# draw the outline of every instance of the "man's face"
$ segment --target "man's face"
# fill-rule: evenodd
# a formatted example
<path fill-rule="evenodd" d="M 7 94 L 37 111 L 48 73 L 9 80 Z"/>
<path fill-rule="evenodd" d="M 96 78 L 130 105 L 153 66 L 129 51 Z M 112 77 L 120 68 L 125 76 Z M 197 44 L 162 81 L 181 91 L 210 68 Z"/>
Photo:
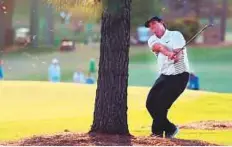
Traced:
<path fill-rule="evenodd" d="M 157 37 L 161 38 L 163 35 L 165 31 L 165 28 L 163 22 L 153 21 L 152 20 L 149 24 L 149 27 L 152 33 L 154 33 Z"/>

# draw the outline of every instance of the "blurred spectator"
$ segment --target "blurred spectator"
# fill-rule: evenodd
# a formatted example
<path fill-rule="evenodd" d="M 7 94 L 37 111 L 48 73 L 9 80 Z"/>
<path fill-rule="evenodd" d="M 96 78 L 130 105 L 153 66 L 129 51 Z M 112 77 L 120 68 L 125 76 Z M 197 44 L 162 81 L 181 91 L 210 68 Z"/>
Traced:
<path fill-rule="evenodd" d="M 90 76 L 94 77 L 96 72 L 96 63 L 94 59 L 92 58 L 89 63 L 89 72 Z"/>
<path fill-rule="evenodd" d="M 88 23 L 88 25 L 87 23 L 85 29 L 87 37 L 86 39 L 86 43 L 88 44 L 91 44 L 93 40 L 93 29 L 94 25 L 92 23 Z"/>
<path fill-rule="evenodd" d="M 197 90 L 199 90 L 199 79 L 194 73 L 190 73 L 188 87 L 188 89 Z"/>
<path fill-rule="evenodd" d="M 60 82 L 61 78 L 61 74 L 59 62 L 55 57 L 52 61 L 51 65 L 49 67 L 48 71 L 49 81 L 54 82 Z"/>
<path fill-rule="evenodd" d="M 76 36 L 80 34 L 84 29 L 84 25 L 82 21 L 76 20 L 74 20 L 73 22 L 74 32 L 75 37 Z"/>
<path fill-rule="evenodd" d="M 71 16 L 72 16 L 72 14 L 64 11 L 62 11 L 61 13 L 60 11 L 61 23 L 69 24 Z"/>
<path fill-rule="evenodd" d="M 74 83 L 85 83 L 86 79 L 85 81 L 85 76 L 83 72 L 80 70 L 75 72 L 74 71 L 73 79 Z"/>
<path fill-rule="evenodd" d="M 61 23 L 62 23 L 66 22 L 65 21 L 66 14 L 63 10 L 61 13 L 60 11 Z"/>
<path fill-rule="evenodd" d="M 4 73 L 3 68 L 3 60 L 0 59 L 0 80 L 3 80 L 4 78 L 4 76 L 3 71 Z"/>

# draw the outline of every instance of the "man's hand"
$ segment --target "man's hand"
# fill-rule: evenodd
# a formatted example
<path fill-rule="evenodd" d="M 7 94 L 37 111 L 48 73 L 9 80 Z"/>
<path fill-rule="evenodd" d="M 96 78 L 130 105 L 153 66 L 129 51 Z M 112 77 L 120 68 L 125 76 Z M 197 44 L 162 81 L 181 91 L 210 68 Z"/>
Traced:
<path fill-rule="evenodd" d="M 173 51 L 175 55 L 173 57 L 174 63 L 178 62 L 180 58 L 183 53 L 183 52 L 182 48 L 178 48 L 180 49 L 174 49 L 174 51 Z"/>
<path fill-rule="evenodd" d="M 174 60 L 174 63 L 178 62 L 180 57 L 180 56 L 183 52 L 181 48 L 179 49 L 174 49 L 174 51 L 169 51 L 166 46 L 165 46 L 161 44 L 158 43 L 154 45 L 152 49 L 153 52 L 159 53 L 159 52 L 167 56 L 169 58 L 167 59 Z"/>
<path fill-rule="evenodd" d="M 162 45 L 157 43 L 157 44 L 154 45 L 152 49 L 153 52 L 158 53 L 160 52 L 160 47 L 161 49 Z"/>
<path fill-rule="evenodd" d="M 168 52 L 167 57 L 168 55 L 168 59 L 173 60 L 174 60 L 175 56 L 175 53 L 173 52 Z"/>
<path fill-rule="evenodd" d="M 174 49 L 174 53 L 176 54 L 180 54 L 184 52 L 183 51 L 182 48 L 176 48 L 178 49 Z"/>
<path fill-rule="evenodd" d="M 159 43 L 157 43 L 153 46 L 152 51 L 157 53 L 161 53 L 171 58 L 172 54 L 171 56 L 171 53 L 167 47 Z"/>

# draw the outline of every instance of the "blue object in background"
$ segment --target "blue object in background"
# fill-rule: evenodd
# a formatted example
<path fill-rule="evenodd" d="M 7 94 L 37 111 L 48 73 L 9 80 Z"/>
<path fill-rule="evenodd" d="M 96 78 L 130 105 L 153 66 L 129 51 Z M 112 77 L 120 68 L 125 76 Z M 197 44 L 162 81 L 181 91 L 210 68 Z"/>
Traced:
<path fill-rule="evenodd" d="M 2 65 L 0 63 L 0 79 L 1 81 L 4 77 L 3 71 L 4 73 Z"/>
<path fill-rule="evenodd" d="M 94 84 L 94 79 L 90 77 L 89 76 L 86 80 L 86 84 Z"/>
<path fill-rule="evenodd" d="M 59 67 L 58 60 L 57 59 L 53 59 L 52 63 L 49 67 L 48 71 L 49 81 L 54 82 L 60 82 L 61 78 L 60 65 Z"/>
<path fill-rule="evenodd" d="M 192 73 L 190 73 L 189 81 L 188 85 L 188 89 L 197 90 L 201 89 L 200 88 L 199 81 L 199 77 L 198 77 Z"/>
<path fill-rule="evenodd" d="M 151 36 L 150 31 L 150 29 L 142 26 L 137 28 L 138 38 L 139 42 L 140 42 L 144 43 L 148 41 L 149 37 Z"/>
<path fill-rule="evenodd" d="M 3 65 L 3 60 L 0 59 L 0 80 L 3 80 L 4 76 Z"/>

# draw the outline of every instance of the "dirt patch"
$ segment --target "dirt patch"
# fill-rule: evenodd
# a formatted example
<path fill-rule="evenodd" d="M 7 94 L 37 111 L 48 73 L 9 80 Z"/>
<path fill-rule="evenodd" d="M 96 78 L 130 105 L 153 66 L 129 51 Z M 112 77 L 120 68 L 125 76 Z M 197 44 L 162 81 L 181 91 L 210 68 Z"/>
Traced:
<path fill-rule="evenodd" d="M 51 136 L 42 136 L 34 137 L 17 142 L 13 143 L 6 143 L 3 145 L 24 146 L 91 146 L 104 146 L 136 146 L 186 146 L 206 146 L 217 145 L 215 144 L 211 144 L 206 142 L 193 140 L 168 139 L 152 137 L 143 137 L 125 136 L 115 135 L 93 134 L 82 134 L 66 133 L 62 133 L 64 134 L 60 134 Z"/>
<path fill-rule="evenodd" d="M 201 121 L 199 122 L 195 122 L 184 125 L 180 125 L 180 128 L 183 129 L 198 129 L 209 130 L 228 129 L 232 129 L 232 121 Z"/>

